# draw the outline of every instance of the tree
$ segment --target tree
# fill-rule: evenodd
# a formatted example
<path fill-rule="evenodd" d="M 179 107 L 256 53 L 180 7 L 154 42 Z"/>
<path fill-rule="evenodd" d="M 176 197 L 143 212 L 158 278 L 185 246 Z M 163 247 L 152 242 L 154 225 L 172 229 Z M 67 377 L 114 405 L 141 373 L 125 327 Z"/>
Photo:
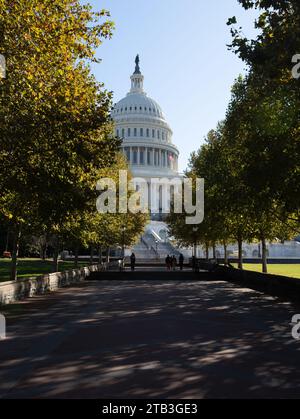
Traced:
<path fill-rule="evenodd" d="M 260 0 L 252 1 L 238 0 L 246 10 L 256 7 L 261 12 L 256 24 L 260 32 L 255 39 L 247 39 L 242 33 L 241 29 L 232 28 L 233 41 L 230 48 L 249 65 L 249 83 L 256 92 L 257 100 L 255 104 L 257 129 L 265 140 L 260 147 L 268 164 L 264 173 L 268 175 L 272 194 L 279 203 L 285 213 L 291 218 L 299 221 L 300 195 L 299 160 L 300 152 L 299 129 L 299 80 L 293 78 L 292 69 L 292 57 L 300 51 L 300 5 L 298 0 Z M 236 24 L 236 18 L 229 20 L 229 24 Z"/>
<path fill-rule="evenodd" d="M 9 221 L 14 239 L 13 254 L 12 279 L 16 279 L 16 265 L 20 235 L 23 228 L 34 223 L 43 226 L 60 225 L 64 219 L 74 211 L 84 210 L 86 204 L 92 196 L 100 167 L 112 165 L 119 143 L 112 135 L 112 126 L 110 120 L 111 95 L 93 78 L 87 60 L 97 61 L 94 56 L 95 50 L 104 39 L 111 36 L 113 25 L 109 20 L 101 21 L 110 15 L 104 10 L 94 14 L 90 5 L 83 5 L 77 0 L 48 0 L 41 2 L 37 0 L 15 1 L 2 0 L 0 11 L 0 53 L 6 57 L 7 67 L 7 78 L 0 81 L 1 85 L 0 108 L 0 144 L 1 148 L 0 165 L 0 205 L 2 216 Z"/>
<path fill-rule="evenodd" d="M 148 220 L 148 216 L 142 213 L 132 214 L 131 213 L 123 214 L 118 212 L 114 214 L 107 213 L 107 214 L 98 213 L 96 209 L 96 203 L 97 193 L 94 188 L 94 195 L 86 207 L 85 211 L 79 211 L 75 212 L 69 217 L 62 221 L 61 225 L 57 226 L 57 236 L 60 241 L 75 249 L 75 264 L 77 265 L 78 248 L 83 247 L 90 247 L 93 254 L 93 249 L 97 249 L 102 255 L 102 249 L 106 249 L 108 254 L 111 247 L 126 246 L 130 246 L 136 242 L 137 238 L 141 235 Z M 106 167 L 99 170 L 98 177 L 98 181 L 102 178 L 109 178 L 113 180 L 119 186 L 120 171 L 128 171 L 128 183 L 131 179 L 131 175 L 129 171 L 128 164 L 122 153 L 116 155 L 115 163 L 110 167 Z M 127 199 L 133 194 L 129 189 Z M 55 266 L 57 269 L 57 260 L 55 260 Z M 117 194 L 119 194 L 119 188 L 117 187 Z"/>

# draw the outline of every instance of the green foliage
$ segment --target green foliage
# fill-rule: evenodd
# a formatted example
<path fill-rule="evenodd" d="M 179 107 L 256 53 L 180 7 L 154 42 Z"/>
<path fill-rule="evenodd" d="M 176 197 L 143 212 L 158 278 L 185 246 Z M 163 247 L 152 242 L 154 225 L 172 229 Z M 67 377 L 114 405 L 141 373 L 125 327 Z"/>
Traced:
<path fill-rule="evenodd" d="M 300 124 L 300 108 L 299 81 L 292 78 L 292 57 L 300 51 L 300 4 L 298 0 L 238 0 L 245 9 L 257 8 L 261 13 L 256 23 L 259 33 L 256 39 L 246 39 L 241 29 L 234 26 L 238 23 L 235 17 L 229 19 L 233 38 L 231 49 L 249 65 L 247 77 L 238 77 L 232 89 L 232 97 L 227 110 L 225 121 L 207 135 L 207 143 L 191 156 L 190 170 L 194 176 L 204 177 L 206 182 L 205 201 L 205 220 L 199 231 L 198 241 L 208 243 L 238 241 L 261 241 L 263 245 L 263 268 L 266 272 L 266 240 L 289 240 L 299 231 L 300 208 Z M 187 242 L 192 243 L 192 237 L 181 224 L 179 228 L 174 215 L 170 219 L 172 231 L 179 237 L 184 236 Z M 240 267 L 241 265 L 241 245 L 240 247 Z"/>
<path fill-rule="evenodd" d="M 88 223 L 91 206 L 95 206 L 96 194 L 96 184 L 104 168 L 112 167 L 116 163 L 120 142 L 113 135 L 113 128 L 110 116 L 112 95 L 104 89 L 103 85 L 96 81 L 90 70 L 89 61 L 98 62 L 95 52 L 105 39 L 111 37 L 114 25 L 109 19 L 109 13 L 104 10 L 94 13 L 90 5 L 83 4 L 78 0 L 40 0 L 16 1 L 0 0 L 0 53 L 6 57 L 7 67 L 7 78 L 0 81 L 1 92 L 0 99 L 0 220 L 9 225 L 14 241 L 12 280 L 16 278 L 16 261 L 18 253 L 18 244 L 21 232 L 27 234 L 43 235 L 47 233 L 57 238 L 57 243 L 68 234 L 76 241 L 86 243 L 90 240 L 88 236 L 81 238 L 81 232 Z"/>

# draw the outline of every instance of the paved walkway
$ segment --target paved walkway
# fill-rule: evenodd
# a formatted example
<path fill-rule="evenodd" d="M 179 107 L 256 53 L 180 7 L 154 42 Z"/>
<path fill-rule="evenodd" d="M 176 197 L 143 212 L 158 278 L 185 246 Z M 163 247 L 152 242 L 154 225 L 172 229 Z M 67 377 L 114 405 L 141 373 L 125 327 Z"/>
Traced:
<path fill-rule="evenodd" d="M 9 398 L 183 398 L 272 397 L 300 397 L 300 342 L 292 340 L 290 320 L 300 310 L 288 303 L 281 303 L 270 297 L 223 282 L 171 282 L 163 281 L 107 281 L 88 283 L 81 286 L 63 290 L 46 297 L 37 297 L 20 305 L 18 316 L 8 320 L 8 340 L 0 342 L 0 397 Z"/>

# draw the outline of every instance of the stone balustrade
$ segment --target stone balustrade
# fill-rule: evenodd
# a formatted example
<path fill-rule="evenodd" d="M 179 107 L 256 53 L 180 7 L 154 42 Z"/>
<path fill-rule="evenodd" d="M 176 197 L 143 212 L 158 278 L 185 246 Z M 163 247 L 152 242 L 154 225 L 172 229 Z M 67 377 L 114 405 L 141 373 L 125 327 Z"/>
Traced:
<path fill-rule="evenodd" d="M 42 295 L 47 293 L 52 292 L 64 287 L 83 282 L 88 279 L 92 272 L 98 272 L 103 270 L 103 267 L 99 265 L 92 265 L 92 266 L 79 269 L 70 270 L 64 272 L 52 273 L 37 277 L 22 279 L 15 281 L 6 282 L 0 283 L 0 305 L 4 305 L 8 304 L 38 295 Z"/>

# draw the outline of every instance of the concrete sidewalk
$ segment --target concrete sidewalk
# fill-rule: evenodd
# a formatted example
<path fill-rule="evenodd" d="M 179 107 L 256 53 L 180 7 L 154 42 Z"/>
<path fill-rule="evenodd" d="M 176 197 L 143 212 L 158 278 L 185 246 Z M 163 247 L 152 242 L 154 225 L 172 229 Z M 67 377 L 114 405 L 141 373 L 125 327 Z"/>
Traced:
<path fill-rule="evenodd" d="M 292 340 L 290 323 L 293 315 L 300 312 L 300 308 L 250 290 L 240 288 L 226 282 L 164 281 L 164 273 L 156 272 L 162 280 L 150 281 L 111 281 L 91 282 L 21 303 L 18 307 L 22 310 L 17 316 L 8 319 L 8 340 L 0 342 L 0 397 L 5 398 L 236 398 L 300 398 L 300 341 Z"/>

